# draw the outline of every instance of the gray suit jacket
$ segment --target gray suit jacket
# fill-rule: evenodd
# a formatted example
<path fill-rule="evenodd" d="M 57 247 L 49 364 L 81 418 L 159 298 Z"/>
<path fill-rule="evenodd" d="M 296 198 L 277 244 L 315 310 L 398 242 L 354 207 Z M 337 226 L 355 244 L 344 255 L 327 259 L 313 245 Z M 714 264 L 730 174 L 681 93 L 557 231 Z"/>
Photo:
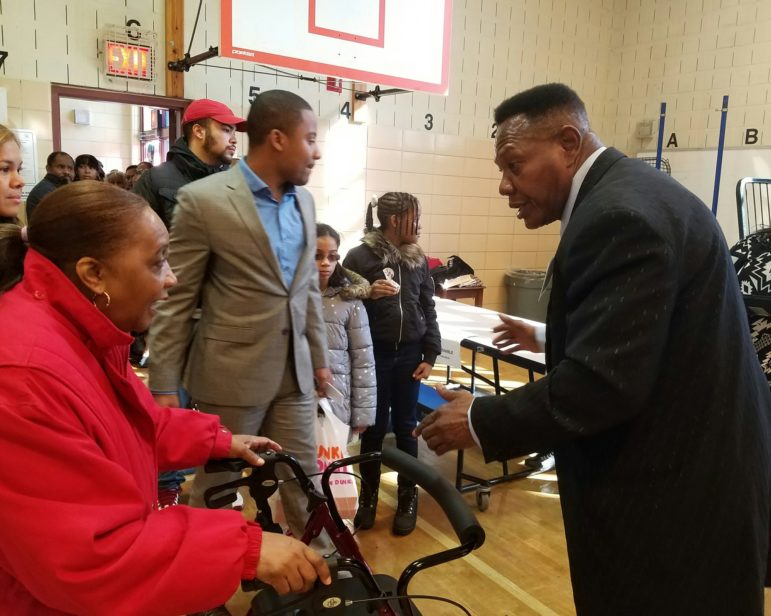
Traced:
<path fill-rule="evenodd" d="M 229 170 L 189 184 L 180 190 L 171 230 L 169 262 L 178 280 L 167 301 L 160 303 L 150 330 L 150 388 L 154 391 L 175 391 L 182 383 L 194 399 L 227 406 L 262 406 L 270 403 L 278 390 L 290 351 L 293 355 L 298 383 L 303 394 L 314 389 L 313 369 L 327 366 L 325 328 L 322 314 L 317 272 L 314 261 L 316 246 L 314 202 L 309 192 L 297 187 L 297 201 L 304 222 L 306 241 L 291 287 L 287 288 L 254 202 L 253 196 L 239 167 L 235 166 Z M 200 302 L 201 321 L 196 324 L 193 315 Z"/>

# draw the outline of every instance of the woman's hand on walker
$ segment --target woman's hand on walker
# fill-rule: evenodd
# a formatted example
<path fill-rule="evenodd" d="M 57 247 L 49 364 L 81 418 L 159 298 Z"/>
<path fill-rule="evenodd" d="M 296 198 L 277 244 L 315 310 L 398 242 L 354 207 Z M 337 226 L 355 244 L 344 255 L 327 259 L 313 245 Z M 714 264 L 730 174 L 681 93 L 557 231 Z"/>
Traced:
<path fill-rule="evenodd" d="M 263 532 L 262 541 L 256 575 L 257 579 L 268 584 L 274 588 L 279 595 L 304 592 L 310 589 L 318 577 L 326 585 L 331 584 L 331 574 L 322 556 L 298 540 L 281 534 L 267 532 Z"/>
<path fill-rule="evenodd" d="M 277 443 L 265 437 L 249 435 L 234 434 L 232 437 L 231 448 L 228 457 L 235 458 L 241 458 L 253 466 L 260 466 L 264 464 L 264 460 L 256 454 L 270 450 L 280 452 L 283 448 Z"/>

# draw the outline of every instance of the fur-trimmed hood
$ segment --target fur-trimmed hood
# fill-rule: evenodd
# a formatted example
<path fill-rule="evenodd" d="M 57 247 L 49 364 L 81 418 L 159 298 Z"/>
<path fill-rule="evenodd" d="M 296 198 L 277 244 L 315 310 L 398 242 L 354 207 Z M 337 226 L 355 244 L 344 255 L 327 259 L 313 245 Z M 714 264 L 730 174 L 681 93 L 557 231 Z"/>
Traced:
<path fill-rule="evenodd" d="M 387 240 L 382 232 L 378 229 L 369 232 L 361 239 L 364 244 L 370 247 L 375 254 L 381 261 L 384 266 L 390 263 L 395 264 L 403 264 L 412 269 L 419 267 L 425 262 L 426 256 L 418 244 L 407 244 L 397 247 Z"/>
<path fill-rule="evenodd" d="M 369 282 L 363 277 L 351 270 L 347 269 L 340 265 L 348 282 L 342 286 L 329 287 L 321 294 L 325 296 L 331 296 L 339 294 L 342 299 L 348 301 L 356 299 L 365 299 L 369 298 L 371 288 Z"/>

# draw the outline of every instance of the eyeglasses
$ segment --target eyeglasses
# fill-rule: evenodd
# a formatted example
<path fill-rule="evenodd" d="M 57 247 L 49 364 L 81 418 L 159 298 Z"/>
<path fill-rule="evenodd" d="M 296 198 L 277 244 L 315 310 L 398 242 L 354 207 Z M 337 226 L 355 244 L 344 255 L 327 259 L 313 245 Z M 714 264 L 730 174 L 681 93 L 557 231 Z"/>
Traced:
<path fill-rule="evenodd" d="M 340 255 L 336 253 L 328 254 L 316 253 L 315 258 L 316 261 L 323 261 L 325 258 L 331 262 L 335 262 L 340 260 Z"/>

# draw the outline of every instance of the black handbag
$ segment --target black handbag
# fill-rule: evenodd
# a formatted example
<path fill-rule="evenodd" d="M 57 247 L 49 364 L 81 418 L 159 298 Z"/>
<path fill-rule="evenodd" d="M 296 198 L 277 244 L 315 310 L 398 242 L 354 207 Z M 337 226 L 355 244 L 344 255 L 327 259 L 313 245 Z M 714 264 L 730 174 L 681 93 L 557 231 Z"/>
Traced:
<path fill-rule="evenodd" d="M 452 255 L 447 260 L 447 264 L 438 266 L 430 270 L 430 274 L 434 281 L 435 285 L 439 285 L 446 280 L 461 276 L 474 274 L 474 269 L 460 257 L 456 255 Z"/>

